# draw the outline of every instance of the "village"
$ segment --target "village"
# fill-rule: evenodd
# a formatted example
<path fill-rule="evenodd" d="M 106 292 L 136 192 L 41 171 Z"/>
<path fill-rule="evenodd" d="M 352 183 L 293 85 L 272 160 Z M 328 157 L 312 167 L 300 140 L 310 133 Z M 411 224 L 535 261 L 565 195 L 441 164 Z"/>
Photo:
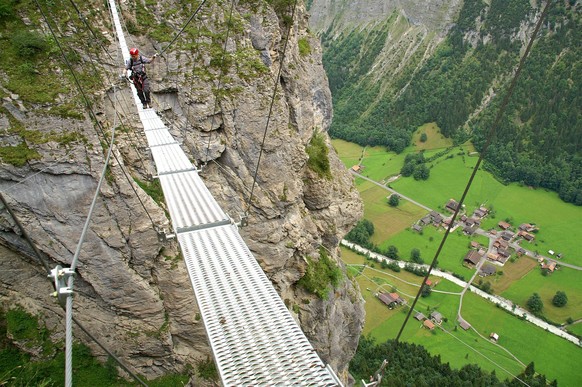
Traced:
<path fill-rule="evenodd" d="M 484 230 L 480 228 L 483 219 L 491 213 L 485 206 L 479 206 L 469 217 L 461 207 L 458 218 L 451 227 L 451 232 L 461 228 L 464 235 L 470 236 L 476 234 L 486 236 L 489 240 L 489 246 L 484 246 L 473 239 L 470 243 L 469 249 L 463 258 L 462 264 L 472 269 L 478 270 L 477 276 L 484 277 L 495 275 L 514 254 L 517 258 L 526 255 L 537 258 L 541 270 L 549 274 L 558 268 L 555 260 L 543 257 L 522 247 L 522 243 L 532 243 L 539 229 L 535 224 L 523 223 L 516 228 L 507 221 L 498 221 L 496 229 Z M 459 205 L 454 199 L 450 199 L 443 207 L 450 213 L 445 215 L 433 210 L 410 227 L 412 230 L 420 233 L 426 227 L 446 228 L 450 227 L 453 216 Z M 439 311 L 434 310 L 427 316 L 420 312 L 415 313 L 414 318 L 422 323 L 422 327 L 432 331 L 446 320 Z M 407 301 L 394 291 L 392 292 L 379 292 L 375 296 L 390 309 L 405 305 Z M 458 326 L 467 331 L 472 326 L 460 317 Z M 489 339 L 495 342 L 499 341 L 499 334 L 491 332 Z M 425 285 L 431 288 L 436 285 L 427 279 Z M 554 256 L 555 252 L 551 250 L 547 253 Z M 555 258 L 561 258 L 561 254 L 557 254 Z"/>

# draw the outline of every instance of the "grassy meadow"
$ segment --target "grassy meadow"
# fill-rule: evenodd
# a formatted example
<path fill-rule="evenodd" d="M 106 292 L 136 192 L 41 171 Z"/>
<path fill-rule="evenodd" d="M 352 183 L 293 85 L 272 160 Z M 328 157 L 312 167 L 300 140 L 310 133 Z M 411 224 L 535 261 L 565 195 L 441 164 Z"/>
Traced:
<path fill-rule="evenodd" d="M 495 370 L 499 378 L 506 378 L 521 372 L 524 368 L 504 350 L 495 346 L 487 339 L 492 331 L 500 335 L 499 343 L 525 364 L 534 361 L 537 371 L 543 373 L 550 379 L 557 379 L 560 386 L 576 386 L 577 376 L 570 370 L 575 369 L 582 350 L 573 344 L 520 319 L 497 307 L 471 292 L 465 293 L 461 315 L 486 339 L 481 338 L 472 330 L 465 331 L 457 326 L 456 319 L 460 298 L 458 294 L 439 293 L 436 291 L 460 292 L 461 287 L 437 277 L 431 277 L 432 281 L 438 283 L 429 297 L 420 299 L 414 309 L 427 315 L 433 310 L 438 310 L 447 320 L 441 326 L 447 331 L 437 330 L 431 332 L 421 327 L 421 323 L 411 316 L 403 332 L 401 340 L 423 345 L 430 353 L 440 355 L 442 360 L 458 368 L 467 363 L 474 363 L 490 371 Z M 396 291 L 411 304 L 422 278 L 406 272 L 395 273 L 388 269 L 382 271 L 379 264 L 368 261 L 366 266 L 362 271 L 362 265 L 367 262 L 364 257 L 342 247 L 342 255 L 345 263 L 351 266 L 357 274 L 355 278 L 361 288 L 367 315 L 363 335 L 370 334 L 379 342 L 395 338 L 399 331 L 408 311 L 407 307 L 397 307 L 391 310 L 378 300 L 375 295 L 379 290 L 388 291 Z M 540 350 L 540 347 L 551 348 L 551 352 Z"/>
<path fill-rule="evenodd" d="M 531 223 L 540 228 L 533 243 L 522 242 L 524 248 L 547 256 L 550 249 L 563 255 L 561 261 L 582 266 L 582 255 L 577 243 L 582 239 L 582 208 L 562 202 L 555 193 L 514 184 L 504 185 L 483 169 L 476 173 L 464 204 L 467 215 L 483 204 L 494 212 L 482 224 L 482 229 L 496 229 L 499 221 L 507 221 L 515 227 L 522 223 Z M 411 177 L 398 179 L 387 184 L 394 190 L 444 214 L 444 206 L 449 199 L 460 199 L 478 158 L 470 144 L 452 147 L 434 125 L 425 125 L 415 133 L 412 145 L 399 155 L 377 148 L 365 148 L 339 140 L 332 141 L 346 167 L 359 163 L 364 166 L 363 175 L 383 184 L 392 176 L 398 175 L 406 154 L 423 149 L 427 158 L 440 152 L 444 153 L 430 162 L 430 178 L 426 181 L 416 181 Z M 499 343 L 526 364 L 534 360 L 536 370 L 551 379 L 558 379 L 559 386 L 578 386 L 580 381 L 577 364 L 582 357 L 582 348 L 518 318 L 471 293 L 466 293 L 461 314 L 484 337 L 495 331 L 501 337 Z M 504 351 L 481 338 L 472 330 L 465 331 L 456 326 L 455 318 L 459 304 L 459 295 L 434 292 L 428 297 L 419 299 L 415 309 L 426 313 L 435 308 L 450 319 L 442 325 L 446 329 L 431 332 L 421 327 L 419 322 L 411 318 L 403 332 L 402 340 L 420 344 L 456 368 L 473 362 L 488 370 L 494 370 L 501 379 L 522 371 L 523 367 Z M 503 267 L 498 267 L 498 274 L 484 279 L 492 284 L 493 292 L 524 306 L 533 292 L 539 293 L 544 303 L 543 315 L 551 321 L 562 323 L 569 319 L 582 319 L 582 271 L 563 267 L 550 275 L 543 277 L 538 262 L 526 256 L 508 261 Z M 401 260 L 409 260 L 412 248 L 418 248 L 424 261 L 430 263 L 444 235 L 444 229 L 426 225 L 420 234 L 409 228 L 426 214 L 425 210 L 404 200 L 395 208 L 388 206 L 387 197 L 392 193 L 374 184 L 356 177 L 356 185 L 364 202 L 364 217 L 374 223 L 375 229 L 372 242 L 383 248 L 392 245 L 397 246 Z M 405 307 L 390 310 L 373 295 L 379 290 L 396 290 L 411 304 L 422 278 L 403 271 L 398 273 L 380 269 L 380 264 L 368 262 L 363 270 L 365 258 L 343 248 L 343 258 L 358 282 L 365 300 L 367 315 L 363 334 L 370 334 L 379 341 L 395 338 L 405 317 Z M 477 236 L 468 237 L 455 230 L 449 236 L 439 256 L 438 267 L 469 279 L 475 271 L 461 264 L 472 239 L 486 246 L 488 238 Z M 567 293 L 568 304 L 561 308 L 554 307 L 550 301 L 558 289 Z M 430 279 L 439 283 L 435 290 L 460 291 L 458 286 L 437 278 Z M 570 332 L 582 336 L 582 323 L 567 326 Z M 420 134 L 427 133 L 427 141 L 421 143 Z"/>
<path fill-rule="evenodd" d="M 512 283 L 510 287 L 500 295 L 511 300 L 519 305 L 525 306 L 528 298 L 535 292 L 541 296 L 544 306 L 542 311 L 545 317 L 557 323 L 565 323 L 569 317 L 575 320 L 582 318 L 582 272 L 563 268 L 556 271 L 546 276 L 542 276 L 540 268 L 536 267 L 519 280 Z M 564 291 L 568 297 L 568 301 L 566 305 L 562 307 L 555 307 L 552 303 L 552 299 L 557 291 Z"/>

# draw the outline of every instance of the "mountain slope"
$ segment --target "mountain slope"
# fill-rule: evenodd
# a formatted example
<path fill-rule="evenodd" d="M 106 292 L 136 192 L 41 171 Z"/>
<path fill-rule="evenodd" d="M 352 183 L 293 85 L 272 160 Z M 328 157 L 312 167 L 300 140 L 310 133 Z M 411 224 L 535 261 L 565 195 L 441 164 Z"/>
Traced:
<path fill-rule="evenodd" d="M 337 17 L 327 16 L 325 25 L 316 17 L 312 24 L 321 37 L 324 48 L 324 64 L 330 80 L 335 112 L 330 134 L 363 145 L 384 145 L 399 153 L 410 143 L 411 133 L 424 123 L 436 122 L 444 134 L 459 143 L 471 138 L 480 150 L 484 144 L 484 137 L 492 123 L 513 72 L 540 15 L 539 7 L 533 8 L 527 0 L 509 2 L 494 0 L 488 3 L 477 0 L 466 0 L 458 10 L 453 19 L 436 27 L 434 23 L 416 24 L 415 11 L 424 16 L 425 5 L 405 9 L 397 2 L 385 14 L 376 14 L 373 23 L 368 20 L 348 25 L 345 20 L 358 20 L 361 15 L 350 17 L 349 13 L 358 9 L 358 2 L 330 2 L 345 5 Z M 581 6 L 579 1 L 560 1 L 553 4 L 548 18 L 527 62 L 505 116 L 486 158 L 485 166 L 502 179 L 555 190 L 563 200 L 582 205 L 582 134 L 580 93 L 582 81 L 578 75 L 582 56 L 580 45 Z M 397 45 L 393 43 L 396 37 L 413 36 L 422 27 L 426 29 L 426 38 Z M 314 1 L 311 11 L 315 16 L 331 6 L 327 1 Z M 456 2 L 434 2 L 438 10 L 456 6 Z"/>

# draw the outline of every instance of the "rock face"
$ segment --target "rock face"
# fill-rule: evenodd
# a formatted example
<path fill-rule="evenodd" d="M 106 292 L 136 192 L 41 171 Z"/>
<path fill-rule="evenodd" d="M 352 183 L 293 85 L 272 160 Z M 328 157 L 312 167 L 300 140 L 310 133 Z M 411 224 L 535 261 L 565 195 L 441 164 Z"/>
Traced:
<path fill-rule="evenodd" d="M 241 229 L 241 234 L 281 296 L 290 307 L 322 359 L 347 381 L 347 365 L 356 348 L 364 320 L 363 302 L 356 284 L 345 278 L 324 302 L 296 285 L 306 270 L 307 256 L 315 260 L 322 245 L 340 266 L 338 243 L 362 215 L 362 205 L 351 178 L 331 146 L 326 133 L 332 118 L 331 98 L 321 60 L 319 41 L 308 32 L 307 13 L 298 7 L 287 43 L 285 26 L 272 9 L 246 9 L 239 4 L 233 14 L 240 28 L 231 33 L 225 46 L 232 65 L 223 73 L 209 65 L 217 59 L 211 50 L 190 51 L 177 46 L 168 50 L 162 63 L 149 67 L 155 107 L 190 158 L 202 167 L 201 176 L 223 209 L 237 221 L 241 214 L 248 215 L 248 226 Z M 94 107 L 99 126 L 95 129 L 90 120 L 71 119 L 49 116 L 42 110 L 25 109 L 17 94 L 4 99 L 0 120 L 5 133 L 13 133 L 15 122 L 30 130 L 46 131 L 48 126 L 57 136 L 75 132 L 83 139 L 63 145 L 57 141 L 29 144 L 40 156 L 18 167 L 3 162 L 0 167 L 0 191 L 51 269 L 57 264 L 67 267 L 78 257 L 74 304 L 75 318 L 134 370 L 151 378 L 169 372 L 178 372 L 207 358 L 210 351 L 184 264 L 175 242 L 160 242 L 155 229 L 171 229 L 165 211 L 134 180 L 144 182 L 155 171 L 140 128 L 132 126 L 137 120 L 129 89 L 108 89 L 98 90 Z M 5 309 L 18 305 L 42 317 L 56 339 L 63 339 L 64 319 L 57 302 L 47 296 L 53 290 L 42 265 L 38 262 L 12 217 L 4 210 L 0 215 L 0 235 L 2 243 L 25 254 L 0 253 L 0 301 Z M 314 135 L 321 132 L 327 144 L 332 179 L 321 177 L 307 166 L 306 148 Z M 116 131 L 115 147 L 80 249 L 78 245 L 103 170 L 108 144 L 101 133 L 111 140 L 111 128 L 120 124 L 131 125 L 130 131 Z M 226 20 L 222 10 L 210 7 L 200 16 L 206 28 L 224 28 Z M 2 143 L 16 145 L 24 142 L 16 134 L 2 135 Z M 99 355 L 105 354 L 77 329 L 74 338 L 87 342 Z M 211 44 L 211 38 L 202 38 L 198 41 Z M 143 42 L 144 53 L 150 42 Z M 119 68 L 114 62 L 105 65 Z"/>

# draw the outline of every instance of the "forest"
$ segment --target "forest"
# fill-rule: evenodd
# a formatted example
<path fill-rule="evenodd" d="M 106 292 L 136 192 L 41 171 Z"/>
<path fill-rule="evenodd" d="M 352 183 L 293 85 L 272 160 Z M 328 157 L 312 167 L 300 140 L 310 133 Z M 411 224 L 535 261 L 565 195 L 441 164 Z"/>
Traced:
<path fill-rule="evenodd" d="M 364 145 L 383 146 L 399 154 L 410 144 L 412 133 L 423 123 L 436 122 L 443 134 L 459 144 L 471 140 L 479 151 L 483 151 L 490 135 L 491 143 L 484 154 L 484 167 L 504 182 L 518 182 L 535 188 L 539 187 L 553 190 L 566 202 L 582 205 L 582 102 L 582 49 L 581 6 L 574 0 L 552 2 L 549 12 L 498 125 L 494 125 L 501 104 L 528 40 L 517 38 L 520 25 L 533 25 L 541 13 L 541 9 L 532 9 L 528 0 L 492 0 L 489 5 L 480 0 L 466 0 L 460 12 L 457 22 L 432 56 L 421 65 L 418 71 L 404 71 L 398 79 L 391 80 L 392 89 L 388 92 L 369 76 L 375 59 L 380 55 L 390 23 L 376 25 L 372 30 L 351 31 L 334 38 L 331 30 L 321 35 L 324 48 L 324 66 L 328 74 L 333 97 L 334 117 L 330 130 L 331 136 Z"/>
<path fill-rule="evenodd" d="M 350 372 L 355 379 L 368 381 L 371 375 L 376 375 L 384 359 L 388 362 L 383 371 L 381 386 L 476 386 L 521 386 L 525 384 L 531 386 L 557 386 L 557 381 L 548 381 L 544 375 L 535 373 L 535 363 L 530 363 L 525 369 L 523 373 L 514 378 L 504 380 L 497 376 L 495 372 L 484 371 L 476 365 L 468 364 L 457 370 L 451 368 L 448 363 L 442 363 L 440 357 L 430 355 L 425 348 L 419 345 L 391 340 L 378 345 L 371 337 L 361 337 L 357 352 L 350 364 Z"/>

